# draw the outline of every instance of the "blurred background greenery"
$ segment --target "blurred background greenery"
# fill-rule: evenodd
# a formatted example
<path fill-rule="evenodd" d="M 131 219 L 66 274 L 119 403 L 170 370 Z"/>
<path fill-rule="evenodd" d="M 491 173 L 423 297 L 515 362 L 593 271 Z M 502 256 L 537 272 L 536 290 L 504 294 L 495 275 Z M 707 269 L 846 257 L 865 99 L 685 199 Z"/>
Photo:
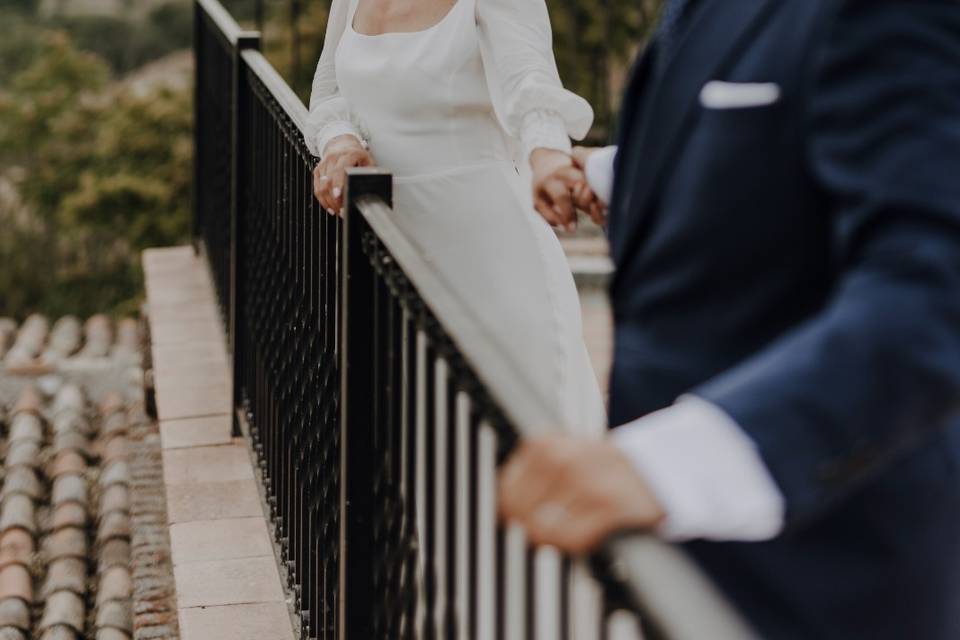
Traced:
<path fill-rule="evenodd" d="M 135 312 L 143 297 L 139 253 L 145 248 L 189 241 L 192 143 L 191 68 L 192 6 L 189 0 L 0 0 L 0 314 L 21 317 L 35 311 L 51 315 Z M 599 114 L 591 139 L 602 143 L 609 136 L 628 63 L 652 26 L 660 0 L 549 0 L 558 62 L 565 84 L 590 100 Z M 224 0 L 225 7 L 245 26 L 262 29 L 264 52 L 306 102 L 314 66 L 322 48 L 329 0 Z"/>

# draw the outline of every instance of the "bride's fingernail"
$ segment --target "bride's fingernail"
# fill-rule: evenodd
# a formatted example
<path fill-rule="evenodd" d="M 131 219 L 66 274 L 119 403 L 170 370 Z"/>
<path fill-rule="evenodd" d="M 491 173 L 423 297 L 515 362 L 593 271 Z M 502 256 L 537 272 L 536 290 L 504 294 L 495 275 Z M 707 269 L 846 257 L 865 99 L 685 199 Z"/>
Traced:
<path fill-rule="evenodd" d="M 332 208 L 327 208 L 326 210 L 329 215 L 334 215 L 334 212 Z"/>

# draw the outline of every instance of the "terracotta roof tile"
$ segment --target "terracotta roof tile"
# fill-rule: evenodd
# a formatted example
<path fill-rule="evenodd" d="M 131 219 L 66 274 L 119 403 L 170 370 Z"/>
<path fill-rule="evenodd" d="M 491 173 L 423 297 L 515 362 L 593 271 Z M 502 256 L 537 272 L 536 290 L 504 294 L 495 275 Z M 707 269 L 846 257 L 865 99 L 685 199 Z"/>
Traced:
<path fill-rule="evenodd" d="M 10 598 L 18 598 L 29 604 L 33 602 L 33 580 L 27 568 L 18 564 L 11 564 L 0 570 L 0 600 L 4 600 Z"/>
<path fill-rule="evenodd" d="M 18 440 L 20 441 L 11 442 L 6 460 L 6 466 L 9 468 L 20 465 L 32 467 L 37 467 L 39 462 L 39 453 L 40 447 L 38 441 L 28 440 Z"/>
<path fill-rule="evenodd" d="M 91 456 L 91 448 L 88 438 L 82 434 L 74 431 L 70 431 L 55 435 L 52 447 L 54 455 L 58 455 L 65 451 L 76 451 L 89 459 Z"/>
<path fill-rule="evenodd" d="M 42 631 L 58 626 L 66 626 L 78 633 L 82 633 L 84 629 L 85 607 L 83 599 L 75 593 L 68 591 L 58 591 L 48 596 L 42 618 L 38 627 Z"/>
<path fill-rule="evenodd" d="M 19 397 L 12 411 L 12 415 L 22 412 L 30 412 L 39 414 L 43 405 L 43 401 L 38 389 L 31 385 L 26 387 Z"/>
<path fill-rule="evenodd" d="M 37 415 L 30 413 L 17 413 L 13 419 L 10 428 L 9 440 L 13 443 L 23 441 L 31 441 L 40 444 L 43 440 L 43 422 Z"/>
<path fill-rule="evenodd" d="M 22 494 L 12 494 L 3 499 L 0 509 L 0 534 L 14 528 L 20 528 L 32 533 L 36 533 L 35 506 L 32 499 Z"/>
<path fill-rule="evenodd" d="M 120 459 L 126 459 L 129 454 L 129 441 L 124 435 L 119 435 L 108 440 L 104 448 L 102 456 L 107 463 Z"/>
<path fill-rule="evenodd" d="M 64 358 L 72 354 L 80 347 L 82 336 L 81 323 L 75 316 L 63 316 L 55 323 L 51 331 L 48 348 L 43 355 L 44 359 L 51 359 Z"/>
<path fill-rule="evenodd" d="M 98 629 L 103 628 L 113 628 L 132 633 L 133 629 L 132 618 L 132 610 L 129 601 L 124 601 L 112 600 L 103 603 L 99 608 L 96 618 L 96 626 Z"/>
<path fill-rule="evenodd" d="M 45 363 L 58 373 L 21 388 L 13 411 L 7 414 L 0 398 L 0 600 L 0 640 L 133 640 L 131 549 L 130 484 L 130 411 L 122 395 L 108 392 L 93 406 L 71 372 L 80 367 L 105 367 L 103 362 L 84 363 L 84 358 L 115 358 L 112 370 L 126 372 L 141 359 L 140 323 L 130 320 L 119 324 L 116 345 L 111 321 L 103 315 L 88 319 L 81 332 L 77 318 L 60 318 L 51 332 L 45 318 L 35 315 L 20 328 L 0 318 L 0 383 L 5 373 L 16 372 L 22 375 L 46 371 Z M 95 561 L 97 573 L 91 577 L 90 567 Z"/>
<path fill-rule="evenodd" d="M 98 570 L 102 573 L 111 568 L 117 566 L 122 566 L 126 567 L 130 565 L 131 552 L 129 540 L 116 538 L 107 541 L 100 547 L 100 553 Z"/>
<path fill-rule="evenodd" d="M 98 605 L 106 602 L 110 600 L 118 600 L 127 601 L 131 598 L 132 592 L 132 580 L 130 571 L 127 567 L 121 566 L 117 566 L 109 569 L 102 574 L 96 600 Z"/>
<path fill-rule="evenodd" d="M 42 637 L 41 635 L 40 640 L 79 640 L 77 632 L 71 628 L 66 626 L 54 626 L 44 631 Z"/>
<path fill-rule="evenodd" d="M 107 418 L 114 413 L 121 411 L 125 408 L 125 404 L 121 396 L 117 393 L 112 392 L 106 394 L 101 401 L 99 408 L 101 415 L 105 418 Z"/>
<path fill-rule="evenodd" d="M 113 340 L 113 336 L 112 327 L 109 318 L 103 315 L 98 315 L 90 318 L 85 325 L 85 345 L 81 351 L 81 355 L 87 357 L 105 357 L 109 355 Z"/>
<path fill-rule="evenodd" d="M 65 409 L 53 415 L 51 422 L 52 429 L 54 433 L 61 433 L 69 431 L 75 431 L 91 436 L 92 428 L 90 421 L 83 415 L 82 411 L 75 409 Z"/>
<path fill-rule="evenodd" d="M 0 567 L 4 567 L 10 564 L 17 563 L 29 566 L 35 550 L 35 545 L 33 535 L 22 529 L 10 529 L 0 536 Z"/>
<path fill-rule="evenodd" d="M 72 474 L 80 474 L 86 471 L 87 466 L 86 459 L 76 451 L 72 450 L 67 450 L 60 453 L 54 457 L 49 469 L 48 475 L 51 479 L 55 479 L 63 475 Z"/>
<path fill-rule="evenodd" d="M 127 513 L 119 511 L 114 511 L 105 515 L 102 519 L 98 528 L 97 537 L 97 541 L 102 543 L 112 539 L 129 539 L 131 534 L 130 523 L 130 518 Z"/>
<path fill-rule="evenodd" d="M 100 477 L 100 483 L 101 487 L 107 487 L 114 484 L 128 484 L 130 476 L 129 469 L 126 461 L 122 460 L 118 460 L 109 463 L 102 469 Z"/>
<path fill-rule="evenodd" d="M 53 484 L 51 495 L 51 501 L 53 505 L 59 505 L 68 502 L 75 502 L 85 507 L 88 503 L 87 479 L 81 475 L 69 474 L 57 477 Z"/>
<path fill-rule="evenodd" d="M 41 495 L 41 486 L 36 472 L 32 467 L 24 466 L 17 466 L 7 470 L 3 483 L 3 487 L 0 491 L 0 499 L 4 499 L 8 496 L 15 494 L 22 494 L 27 496 L 33 500 L 37 500 Z"/>
<path fill-rule="evenodd" d="M 13 597 L 0 600 L 0 627 L 12 627 L 28 631 L 30 623 L 30 610 L 28 604 L 18 597 Z"/>
<path fill-rule="evenodd" d="M 128 417 L 125 411 L 117 411 L 105 417 L 101 429 L 102 434 L 106 437 L 111 437 L 118 434 L 125 434 L 128 430 Z"/>
<path fill-rule="evenodd" d="M 52 560 L 64 557 L 71 557 L 86 558 L 88 554 L 88 546 L 86 532 L 81 529 L 69 527 L 54 532 L 44 540 L 43 549 L 46 556 Z"/>
<path fill-rule="evenodd" d="M 87 566 L 86 561 L 78 558 L 61 558 L 50 563 L 41 596 L 48 598 L 57 591 L 70 591 L 82 596 L 86 593 Z"/>
<path fill-rule="evenodd" d="M 82 411 L 86 404 L 83 392 L 76 384 L 65 384 L 57 391 L 52 404 L 52 413 L 56 414 L 67 410 Z"/>
<path fill-rule="evenodd" d="M 73 502 L 67 502 L 56 506 L 50 519 L 48 530 L 54 531 L 66 527 L 74 527 L 81 528 L 86 527 L 90 519 L 88 513 L 87 508 L 83 505 Z"/>
<path fill-rule="evenodd" d="M 125 484 L 114 484 L 105 489 L 100 499 L 100 514 L 106 514 L 115 511 L 129 512 L 129 491 Z"/>

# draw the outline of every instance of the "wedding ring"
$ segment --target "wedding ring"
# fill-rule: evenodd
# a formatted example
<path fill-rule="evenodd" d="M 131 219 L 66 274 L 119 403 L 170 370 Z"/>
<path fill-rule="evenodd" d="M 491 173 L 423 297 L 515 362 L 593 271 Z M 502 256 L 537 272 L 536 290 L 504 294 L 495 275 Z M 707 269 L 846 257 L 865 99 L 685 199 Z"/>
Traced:
<path fill-rule="evenodd" d="M 319 177 L 319 180 L 322 182 L 326 182 L 330 180 L 330 177 L 326 175 L 323 175 Z"/>
<path fill-rule="evenodd" d="M 567 518 L 568 510 L 565 506 L 557 503 L 547 503 L 539 508 L 534 515 L 538 527 L 547 530 L 551 530 L 561 523 Z"/>

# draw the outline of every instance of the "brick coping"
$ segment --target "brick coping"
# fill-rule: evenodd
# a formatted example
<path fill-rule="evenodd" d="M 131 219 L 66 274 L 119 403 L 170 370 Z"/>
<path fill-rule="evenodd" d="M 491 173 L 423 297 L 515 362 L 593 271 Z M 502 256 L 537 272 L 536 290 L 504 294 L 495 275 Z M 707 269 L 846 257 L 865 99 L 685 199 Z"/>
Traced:
<path fill-rule="evenodd" d="M 181 640 L 294 640 L 294 627 L 277 560 L 276 551 L 246 439 L 232 437 L 230 373 L 222 328 L 209 273 L 202 259 L 189 246 L 144 251 L 143 258 L 151 336 L 151 353 L 162 449 L 163 471 Z"/>

